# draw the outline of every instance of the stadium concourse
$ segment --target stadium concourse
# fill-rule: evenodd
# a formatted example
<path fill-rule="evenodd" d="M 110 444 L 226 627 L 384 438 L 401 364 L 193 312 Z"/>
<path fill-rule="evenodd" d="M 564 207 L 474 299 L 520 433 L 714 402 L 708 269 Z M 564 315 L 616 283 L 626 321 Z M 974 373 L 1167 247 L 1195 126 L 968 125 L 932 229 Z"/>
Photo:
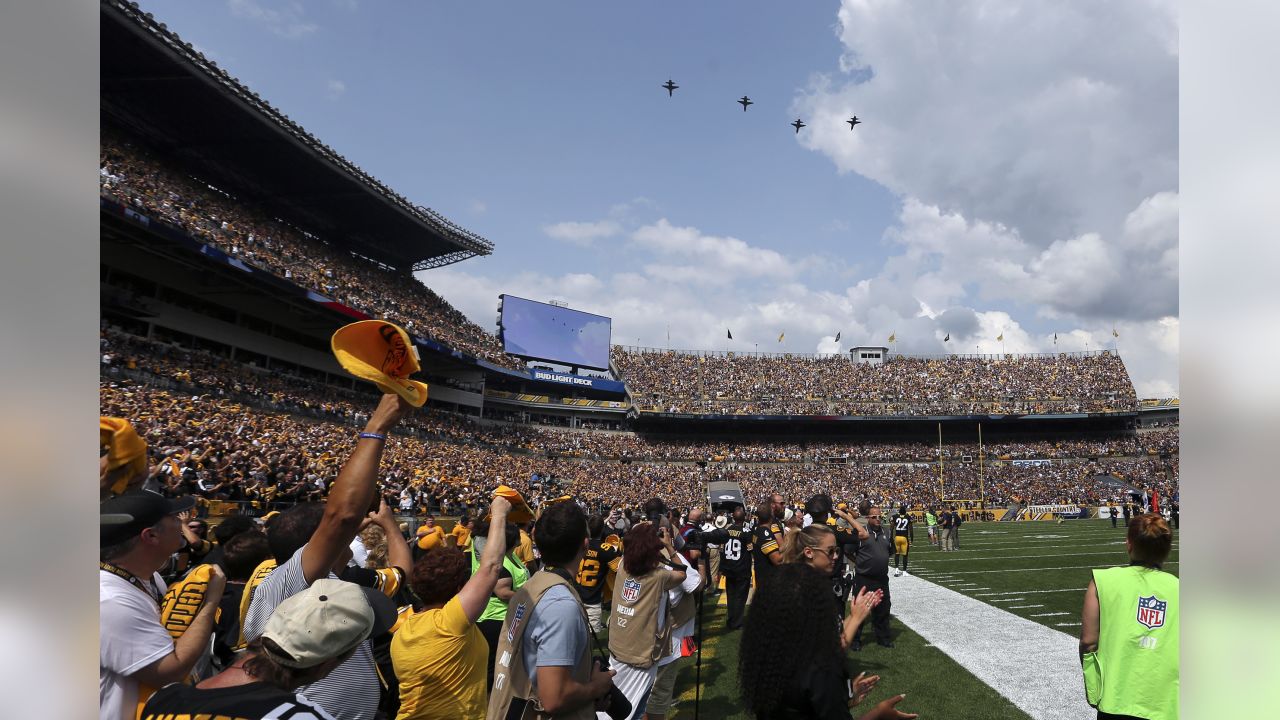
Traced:
<path fill-rule="evenodd" d="M 344 719 L 484 716 L 476 711 L 501 682 L 485 683 L 509 606 L 518 625 L 543 553 L 583 548 L 583 527 L 594 528 L 595 572 L 570 575 L 580 593 L 594 589 L 600 611 L 637 601 L 644 548 L 684 567 L 681 579 L 645 598 L 680 618 L 665 683 L 679 703 L 650 715 L 746 718 L 738 659 L 749 627 L 729 629 L 729 595 L 751 585 L 757 611 L 769 583 L 760 583 L 786 551 L 790 566 L 818 557 L 800 538 L 821 536 L 823 498 L 839 506 L 842 546 L 820 554 L 835 567 L 818 579 L 821 623 L 832 631 L 828 592 L 868 578 L 865 560 L 885 548 L 855 537 L 905 505 L 916 519 L 906 573 L 841 612 L 870 612 L 884 598 L 892 640 L 842 655 L 842 670 L 881 676 L 855 712 L 866 717 L 897 717 L 873 705 L 907 692 L 902 709 L 925 717 L 1072 718 L 1090 716 L 1073 650 L 1089 568 L 1124 564 L 1124 530 L 1098 510 L 1144 508 L 1168 513 L 1177 527 L 1180 470 L 1176 405 L 1140 403 L 1118 352 L 930 357 L 890 355 L 862 364 L 851 356 L 698 352 L 608 346 L 609 366 L 600 375 L 530 367 L 540 361 L 576 365 L 513 350 L 416 278 L 413 272 L 492 253 L 493 244 L 397 194 L 319 141 L 128 1 L 103 0 L 100 183 L 103 614 L 128 621 L 104 626 L 100 671 L 102 718 L 133 718 L 152 690 L 180 680 L 225 682 L 226 673 L 251 675 L 274 652 L 262 637 L 250 637 L 314 582 L 339 569 L 344 579 L 396 600 L 403 623 L 319 660 L 330 674 L 275 673 L 275 699 Z M 331 354 L 330 336 L 351 320 L 385 320 L 405 328 L 421 357 L 421 378 L 430 384 L 429 401 L 416 411 L 345 374 Z M 647 676 L 623 639 L 624 621 L 601 634 L 628 689 Z M 707 498 L 708 482 L 737 482 L 748 507 L 738 521 Z M 956 531 L 955 553 L 928 541 L 926 511 Z M 487 534 L 485 514 L 531 511 Z M 728 587 L 717 572 L 733 560 L 746 583 Z M 1057 523 L 988 521 L 1021 517 L 1020 510 L 1059 519 Z M 430 702 L 468 702 L 468 710 L 431 714 Z M 701 642 L 701 675 L 683 651 Z M 157 698 L 203 691 L 169 684 Z M 531 516 L 552 517 L 544 536 Z M 453 698 L 422 699 L 440 686 Z"/>

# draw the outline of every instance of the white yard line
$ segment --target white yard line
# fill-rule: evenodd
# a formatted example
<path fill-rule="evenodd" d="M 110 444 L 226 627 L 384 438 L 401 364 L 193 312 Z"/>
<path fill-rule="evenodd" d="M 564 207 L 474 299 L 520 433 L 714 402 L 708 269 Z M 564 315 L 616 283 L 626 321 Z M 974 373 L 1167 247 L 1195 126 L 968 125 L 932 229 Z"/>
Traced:
<path fill-rule="evenodd" d="M 1082 622 L 1066 622 L 1064 623 L 1056 623 L 1055 625 L 1058 627 L 1077 627 L 1081 626 Z"/>
<path fill-rule="evenodd" d="M 1024 601 L 1027 599 L 1024 597 L 1014 597 L 1012 598 L 996 598 L 991 600 L 991 602 L 999 603 L 1014 602 Z"/>
<path fill-rule="evenodd" d="M 1045 606 L 1042 604 L 1031 604 L 1029 605 L 1008 606 L 1006 609 L 1018 609 L 1041 608 Z"/>
<path fill-rule="evenodd" d="M 892 612 L 898 619 L 1036 720 L 1092 720 L 1097 713 L 1085 703 L 1078 656 L 1078 640 L 1060 631 L 920 578 L 905 576 L 891 579 Z"/>
<path fill-rule="evenodd" d="M 1094 555 L 1111 555 L 1120 557 L 1124 556 L 1124 551 L 1108 550 L 1106 551 L 1057 554 L 1047 554 L 1012 556 L 988 556 L 972 555 L 965 557 L 959 557 L 937 558 L 930 562 L 955 561 L 986 561 L 1018 559 L 1062 557 L 1092 556 Z"/>
<path fill-rule="evenodd" d="M 1094 568 L 1117 567 L 1121 565 L 1117 564 L 1112 564 L 1110 565 L 1061 566 L 1061 567 L 1044 568 L 1038 567 L 1034 568 L 1012 569 L 979 570 L 975 571 L 959 571 L 952 574 L 956 575 L 981 574 L 1011 572 L 1050 571 L 1068 569 L 1079 569 Z M 1164 562 L 1164 567 L 1178 564 L 1178 562 Z"/>
<path fill-rule="evenodd" d="M 975 594 L 976 597 L 1017 595 L 1035 593 L 1068 592 L 1083 592 L 1085 587 L 1077 588 L 1050 589 L 1032 590 L 1006 591 Z"/>
<path fill-rule="evenodd" d="M 1040 617 L 1063 616 L 1070 615 L 1073 613 L 1065 612 L 1048 612 L 1044 613 L 1031 614 L 1030 617 Z"/>

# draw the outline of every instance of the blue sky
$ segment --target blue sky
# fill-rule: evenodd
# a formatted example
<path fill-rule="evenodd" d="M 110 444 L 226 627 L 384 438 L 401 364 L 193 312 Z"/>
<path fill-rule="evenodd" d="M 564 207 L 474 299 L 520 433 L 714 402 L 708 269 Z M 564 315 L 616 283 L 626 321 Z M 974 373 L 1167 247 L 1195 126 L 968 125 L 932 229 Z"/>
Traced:
<path fill-rule="evenodd" d="M 955 1 L 547 3 L 228 0 L 203 3 L 143 2 L 143 7 L 329 145 L 407 196 L 494 241 L 495 255 L 419 275 L 486 329 L 492 327 L 498 292 L 565 301 L 580 309 L 614 317 L 614 342 L 660 346 L 694 348 L 832 351 L 897 335 L 902 353 L 1078 350 L 1118 344 L 1142 396 L 1177 393 L 1177 28 L 1168 2 L 991 4 Z M 671 99 L 659 85 L 670 77 L 681 87 Z M 855 112 L 865 122 L 852 132 L 842 121 Z M 756 103 L 745 114 L 735 100 L 745 93 Z M 798 136 L 788 124 L 798 115 L 809 125 Z"/>

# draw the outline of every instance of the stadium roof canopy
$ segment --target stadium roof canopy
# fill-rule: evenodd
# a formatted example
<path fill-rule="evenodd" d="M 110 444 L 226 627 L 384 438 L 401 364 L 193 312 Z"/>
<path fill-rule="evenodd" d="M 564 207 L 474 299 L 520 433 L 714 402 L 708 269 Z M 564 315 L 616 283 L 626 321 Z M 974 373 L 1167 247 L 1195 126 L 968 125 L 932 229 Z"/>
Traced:
<path fill-rule="evenodd" d="M 437 267 L 493 252 L 493 243 L 404 198 L 315 138 L 135 5 L 121 0 L 101 0 L 101 109 L 104 120 L 139 134 L 162 151 L 229 192 L 242 195 L 329 241 L 389 266 L 403 270 Z"/>

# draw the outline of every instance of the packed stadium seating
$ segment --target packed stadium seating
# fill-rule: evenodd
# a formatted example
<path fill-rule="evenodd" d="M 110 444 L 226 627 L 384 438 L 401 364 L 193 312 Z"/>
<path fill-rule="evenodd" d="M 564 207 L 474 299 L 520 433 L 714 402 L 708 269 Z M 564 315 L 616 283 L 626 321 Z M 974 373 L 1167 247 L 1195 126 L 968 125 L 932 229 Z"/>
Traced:
<path fill-rule="evenodd" d="M 730 479 L 740 482 L 750 498 L 775 490 L 796 501 L 821 490 L 848 499 L 864 495 L 879 503 L 929 504 L 938 500 L 937 448 L 921 442 L 790 441 L 761 438 L 735 440 L 644 437 L 628 433 L 556 430 L 505 423 L 480 423 L 474 418 L 426 409 L 413 415 L 404 435 L 391 445 L 384 487 L 390 502 L 400 506 L 401 492 L 410 487 L 411 506 L 460 511 L 480 504 L 500 481 L 529 492 L 534 477 L 554 477 L 590 503 L 633 506 L 656 494 L 677 505 L 698 505 L 708 479 Z M 100 390 L 102 413 L 132 419 L 151 445 L 157 473 L 171 489 L 219 500 L 287 503 L 321 497 L 353 443 L 355 425 L 376 399 L 372 394 L 317 385 L 280 375 L 268 376 L 226 360 L 175 347 L 164 348 L 110 331 L 103 335 L 105 356 Z M 978 498 L 982 486 L 992 507 L 1015 499 L 1038 502 L 1095 502 L 1108 496 L 1091 478 L 1106 473 L 1167 494 L 1177 490 L 1177 428 L 1145 433 L 997 443 L 984 446 L 982 463 L 975 443 L 944 444 L 942 486 L 948 498 Z M 1036 466 L 1012 463 L 1016 459 L 1053 460 Z"/>
<path fill-rule="evenodd" d="M 100 155 L 100 194 L 144 214 L 155 217 L 223 250 L 240 260 L 271 272 L 298 285 L 373 316 L 393 320 L 415 334 L 429 338 L 472 355 L 506 367 L 519 368 L 524 364 L 503 352 L 495 336 L 483 330 L 437 294 L 410 276 L 390 272 L 375 263 L 338 250 L 320 238 L 269 217 L 253 206 L 191 176 L 181 168 L 155 157 L 143 144 L 109 128 L 103 128 Z"/>
<path fill-rule="evenodd" d="M 675 352 L 614 346 L 612 358 L 640 410 L 702 414 L 933 415 L 985 413 L 1069 413 L 1132 410 L 1137 408 L 1136 394 L 1120 357 L 1110 352 L 1033 356 L 928 358 L 893 355 L 885 364 L 864 364 L 839 356 Z"/>

